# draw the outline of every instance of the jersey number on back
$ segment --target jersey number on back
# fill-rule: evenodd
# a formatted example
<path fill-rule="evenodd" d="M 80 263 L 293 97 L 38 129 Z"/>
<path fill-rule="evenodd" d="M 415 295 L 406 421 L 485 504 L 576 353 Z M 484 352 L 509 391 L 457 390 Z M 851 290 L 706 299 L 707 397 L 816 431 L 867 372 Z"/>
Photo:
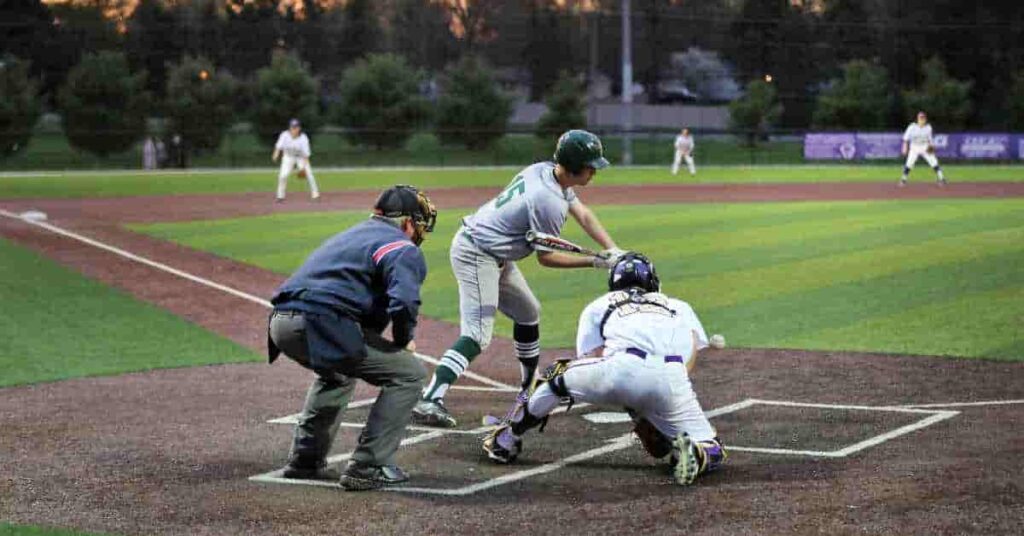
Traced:
<path fill-rule="evenodd" d="M 512 183 L 496 198 L 495 204 L 495 208 L 500 208 L 512 200 L 515 196 L 525 194 L 525 180 L 521 175 L 516 177 Z"/>

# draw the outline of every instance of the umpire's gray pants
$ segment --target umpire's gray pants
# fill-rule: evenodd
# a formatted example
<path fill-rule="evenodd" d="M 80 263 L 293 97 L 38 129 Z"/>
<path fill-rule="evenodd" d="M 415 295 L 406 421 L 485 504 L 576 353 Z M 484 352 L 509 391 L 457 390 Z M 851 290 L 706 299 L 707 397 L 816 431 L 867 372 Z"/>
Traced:
<path fill-rule="evenodd" d="M 514 261 L 501 261 L 477 247 L 465 233 L 465 228 L 461 228 L 454 236 L 450 250 L 450 262 L 458 283 L 460 303 L 460 327 L 462 336 L 471 338 L 484 350 L 492 340 L 495 314 L 499 310 L 518 324 L 533 325 L 539 323 L 541 306 Z"/>
<path fill-rule="evenodd" d="M 368 357 L 331 375 L 319 374 L 309 389 L 301 415 L 295 429 L 291 458 L 305 464 L 318 463 L 325 459 L 329 452 L 338 428 L 337 421 L 351 399 L 357 377 L 382 389 L 372 407 L 351 459 L 359 463 L 380 466 L 394 464 L 393 457 L 404 435 L 413 407 L 420 396 L 427 373 L 420 361 L 409 351 L 395 348 L 375 334 L 366 333 Z M 270 320 L 270 334 L 275 343 L 288 356 L 303 365 L 308 363 L 304 316 L 300 313 L 275 313 Z"/>

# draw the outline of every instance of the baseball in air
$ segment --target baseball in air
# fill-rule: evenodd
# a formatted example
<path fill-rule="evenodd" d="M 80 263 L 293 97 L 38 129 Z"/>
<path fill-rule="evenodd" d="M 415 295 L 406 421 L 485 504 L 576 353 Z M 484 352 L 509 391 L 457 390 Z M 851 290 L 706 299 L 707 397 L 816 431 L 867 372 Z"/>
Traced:
<path fill-rule="evenodd" d="M 713 334 L 710 339 L 710 345 L 715 348 L 718 349 L 724 348 L 726 346 L 726 342 L 724 336 L 720 334 Z"/>

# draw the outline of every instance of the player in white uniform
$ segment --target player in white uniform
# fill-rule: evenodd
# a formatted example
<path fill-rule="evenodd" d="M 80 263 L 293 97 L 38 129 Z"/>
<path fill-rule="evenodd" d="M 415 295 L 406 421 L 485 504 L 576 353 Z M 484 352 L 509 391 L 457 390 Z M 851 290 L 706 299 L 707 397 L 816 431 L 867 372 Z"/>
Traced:
<path fill-rule="evenodd" d="M 520 394 L 510 412 L 484 440 L 483 447 L 489 458 L 500 463 L 511 463 L 522 449 L 522 435 L 528 430 L 545 422 L 549 414 L 563 401 L 608 405 L 626 408 L 636 423 L 636 431 L 648 452 L 659 458 L 673 453 L 672 469 L 677 482 L 684 485 L 692 484 L 697 476 L 717 468 L 727 455 L 715 431 L 700 407 L 689 377 L 699 351 L 708 346 L 706 332 L 688 303 L 660 294 L 660 283 L 652 263 L 641 254 L 627 253 L 619 259 L 609 274 L 609 293 L 592 302 L 581 314 L 577 336 L 577 359 L 556 361 L 537 382 L 531 392 Z M 592 357 L 600 351 L 602 357 Z"/>
<path fill-rule="evenodd" d="M 932 127 L 928 122 L 927 115 L 923 110 L 917 113 L 916 122 L 909 125 L 903 135 L 902 154 L 907 157 L 899 184 L 900 188 L 907 184 L 909 172 L 914 166 L 919 157 L 923 157 L 936 174 L 937 178 L 937 183 L 941 186 L 946 184 L 946 179 L 935 155 L 935 151 Z"/>
<path fill-rule="evenodd" d="M 695 147 L 695 142 L 688 128 L 683 128 L 680 134 L 676 136 L 674 143 L 675 154 L 672 166 L 672 174 L 677 175 L 681 161 L 685 160 L 690 174 L 695 176 L 696 170 L 694 160 L 692 154 Z"/>
<path fill-rule="evenodd" d="M 276 202 L 283 202 L 285 198 L 288 178 L 293 171 L 298 170 L 300 177 L 304 175 L 308 182 L 312 200 L 318 200 L 320 195 L 310 164 L 311 150 L 308 136 L 301 130 L 301 124 L 297 118 L 289 121 L 289 129 L 280 133 L 272 155 L 272 160 L 276 163 L 280 157 L 281 163 L 278 178 L 276 197 Z"/>
<path fill-rule="evenodd" d="M 413 413 L 413 422 L 430 426 L 453 427 L 458 423 L 444 405 L 443 399 L 448 389 L 491 342 L 496 312 L 500 311 L 512 320 L 516 356 L 521 366 L 521 386 L 525 391 L 531 384 L 538 364 L 540 352 L 540 305 L 515 263 L 533 254 L 535 249 L 524 238 L 529 231 L 559 235 L 570 213 L 591 238 L 605 248 L 604 256 L 583 257 L 548 251 L 537 251 L 538 262 L 543 266 L 555 268 L 594 267 L 608 269 L 616 257 L 622 254 L 594 214 L 577 198 L 573 187 L 588 185 L 597 170 L 608 166 L 599 137 L 583 130 L 570 130 L 559 138 L 553 162 L 536 163 L 522 170 L 502 193 L 465 218 L 462 226 L 453 239 L 449 254 L 453 271 L 459 286 L 460 336 L 444 354 Z"/>

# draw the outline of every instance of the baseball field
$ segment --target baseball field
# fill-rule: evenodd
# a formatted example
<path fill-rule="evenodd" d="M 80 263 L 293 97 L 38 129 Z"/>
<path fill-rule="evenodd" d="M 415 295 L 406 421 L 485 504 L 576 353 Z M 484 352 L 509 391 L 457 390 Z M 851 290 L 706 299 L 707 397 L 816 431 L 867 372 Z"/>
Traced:
<path fill-rule="evenodd" d="M 898 168 L 882 166 L 704 167 L 695 179 L 653 168 L 609 168 L 580 193 L 623 248 L 645 252 L 656 262 L 666 292 L 690 302 L 710 333 L 724 333 L 729 347 L 703 354 L 693 380 L 703 406 L 732 454 L 724 469 L 689 489 L 672 486 L 663 465 L 644 457 L 617 408 L 580 407 L 553 418 L 545 433 L 528 436 L 519 465 L 490 466 L 480 451 L 480 417 L 507 409 L 519 378 L 507 321 L 498 323 L 498 337 L 448 399 L 461 427 L 450 431 L 411 428 L 397 460 L 414 478 L 402 491 L 360 494 L 280 478 L 293 422 L 311 375 L 291 362 L 266 365 L 262 356 L 270 294 L 320 241 L 364 218 L 380 187 L 399 182 L 424 187 L 439 207 L 438 229 L 423 246 L 429 268 L 417 346 L 428 364 L 457 337 L 458 301 L 446 254 L 459 219 L 500 191 L 516 168 L 319 171 L 323 200 L 312 203 L 296 180 L 285 204 L 273 204 L 272 170 L 231 172 L 10 174 L 0 176 L 0 344 L 0 498 L 0 534 L 272 534 L 509 533 L 618 533 L 641 530 L 652 533 L 1018 534 L 1024 518 L 1024 166 L 949 166 L 950 185 L 937 187 L 926 169 L 916 170 L 907 188 L 897 188 Z M 543 359 L 564 356 L 574 340 L 577 314 L 607 283 L 595 270 L 553 271 L 528 258 L 520 265 L 542 304 Z M 345 418 L 331 461 L 345 462 L 375 392 L 363 384 Z M 566 237 L 585 243 L 583 232 L 570 223 Z M 21 217 L 27 210 L 46 213 L 46 220 Z"/>

